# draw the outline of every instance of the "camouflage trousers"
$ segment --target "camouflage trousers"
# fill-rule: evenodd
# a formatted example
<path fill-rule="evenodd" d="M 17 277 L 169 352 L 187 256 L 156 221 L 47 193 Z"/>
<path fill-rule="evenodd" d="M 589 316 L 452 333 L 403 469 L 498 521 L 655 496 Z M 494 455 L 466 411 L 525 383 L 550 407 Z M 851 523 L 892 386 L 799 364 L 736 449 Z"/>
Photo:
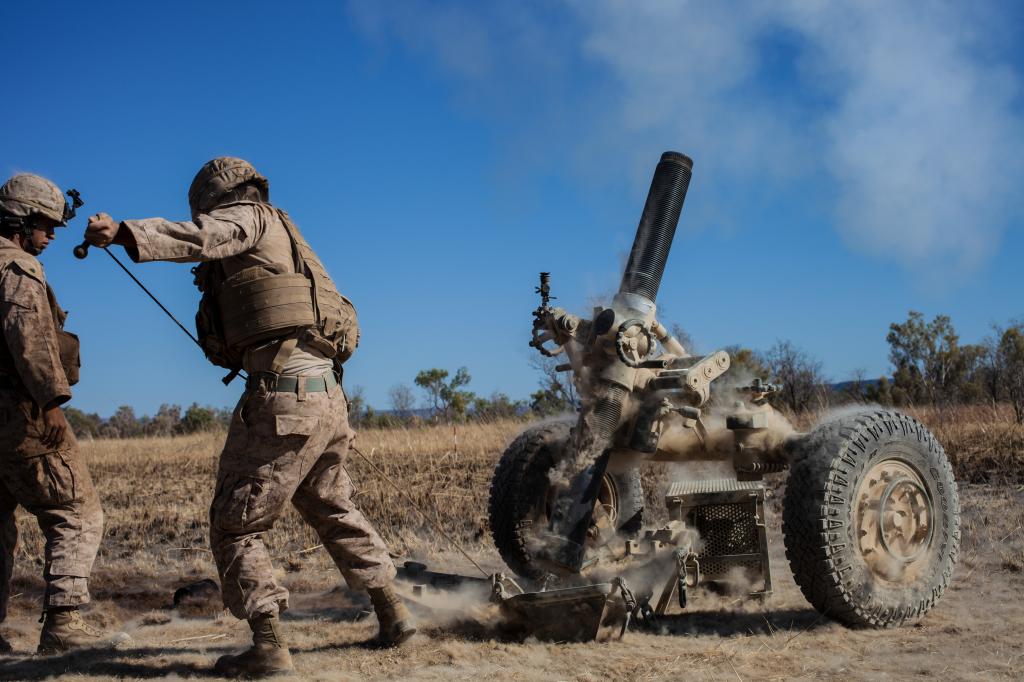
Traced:
<path fill-rule="evenodd" d="M 56 449 L 41 445 L 39 438 L 44 426 L 40 408 L 13 390 L 0 388 L 0 466 L 3 472 L 0 482 L 0 622 L 6 617 L 18 537 L 15 510 L 19 504 L 35 516 L 45 539 L 45 559 L 44 578 L 47 584 L 44 607 L 81 606 L 89 601 L 87 582 L 100 544 L 103 528 L 103 513 L 90 476 L 72 433 L 68 432 L 63 443 Z"/>
<path fill-rule="evenodd" d="M 289 501 L 314 529 L 350 587 L 368 589 L 387 585 L 395 577 L 395 568 L 382 538 L 352 502 L 352 484 L 344 465 L 345 456 L 354 434 L 348 426 L 346 398 L 338 385 L 328 392 L 292 393 L 269 391 L 263 386 L 245 391 L 235 411 L 220 460 L 215 493 L 210 512 L 211 545 L 221 581 L 224 604 L 237 618 L 249 619 L 260 613 L 276 613 L 288 607 L 288 592 L 276 579 L 262 536 L 284 512 Z"/>

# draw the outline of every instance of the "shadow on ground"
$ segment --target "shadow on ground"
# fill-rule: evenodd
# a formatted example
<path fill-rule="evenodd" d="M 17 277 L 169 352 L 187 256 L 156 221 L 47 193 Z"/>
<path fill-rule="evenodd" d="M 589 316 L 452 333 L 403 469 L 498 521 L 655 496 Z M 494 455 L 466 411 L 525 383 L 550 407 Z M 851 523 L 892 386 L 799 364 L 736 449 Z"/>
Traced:
<path fill-rule="evenodd" d="M 783 610 L 738 612 L 702 610 L 664 616 L 658 620 L 662 634 L 677 635 L 715 635 L 725 637 L 742 634 L 771 635 L 778 633 L 789 633 L 793 635 L 829 625 L 831 622 L 815 610 L 808 608 L 788 608 Z"/>
<path fill-rule="evenodd" d="M 727 637 L 739 635 L 755 635 L 792 637 L 830 625 L 831 621 L 812 609 L 806 608 L 789 608 L 770 611 L 737 612 L 704 610 L 662 616 L 649 628 L 632 627 L 629 631 L 667 636 L 712 636 Z M 484 621 L 465 620 L 439 625 L 425 625 L 421 631 L 434 638 L 455 637 L 471 640 L 494 640 L 508 642 L 521 642 L 534 635 L 529 624 L 511 622 L 498 616 Z M 618 638 L 620 624 L 602 626 L 599 640 Z"/>
<path fill-rule="evenodd" d="M 212 663 L 195 663 L 170 660 L 172 656 L 192 655 L 207 656 L 228 652 L 233 647 L 224 647 L 205 649 L 188 649 L 153 647 L 142 647 L 119 650 L 103 649 L 84 650 L 60 656 L 34 656 L 0 662 L 0 679 L 41 680 L 65 674 L 108 676 L 118 678 L 159 678 L 174 675 L 186 677 L 212 675 Z"/>
<path fill-rule="evenodd" d="M 41 680 L 68 674 L 121 678 L 150 679 L 171 676 L 213 678 L 212 662 L 220 654 L 238 650 L 238 644 L 204 648 L 144 647 L 120 649 L 94 649 L 53 657 L 25 657 L 0 661 L 0 679 Z M 698 610 L 661 617 L 651 634 L 680 637 L 755 635 L 769 638 L 781 636 L 787 640 L 830 626 L 830 622 L 815 611 L 805 608 L 788 608 L 779 610 L 743 611 Z M 511 642 L 522 640 L 499 617 L 480 621 L 468 621 L 426 626 L 420 632 L 433 639 L 492 640 Z M 297 655 L 326 654 L 374 648 L 372 641 L 358 641 L 292 646 L 292 652 Z M 329 608 L 316 615 L 338 623 L 358 619 L 366 613 L 356 605 L 349 608 Z M 295 622 L 305 621 L 312 615 L 300 611 L 287 618 Z"/>

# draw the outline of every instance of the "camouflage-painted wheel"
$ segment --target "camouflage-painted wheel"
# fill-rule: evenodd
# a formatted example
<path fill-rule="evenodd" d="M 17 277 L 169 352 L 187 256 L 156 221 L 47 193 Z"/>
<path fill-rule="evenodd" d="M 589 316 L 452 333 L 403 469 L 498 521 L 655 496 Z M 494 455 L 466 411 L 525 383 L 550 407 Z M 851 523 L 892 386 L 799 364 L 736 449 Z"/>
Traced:
<path fill-rule="evenodd" d="M 931 609 L 949 585 L 960 547 L 958 490 L 947 458 L 934 436 L 917 420 L 894 411 L 870 410 L 830 420 L 818 426 L 797 449 L 784 500 L 783 529 L 786 551 L 795 580 L 807 599 L 820 612 L 851 627 L 889 627 L 917 619 Z"/>
<path fill-rule="evenodd" d="M 572 422 L 564 421 L 533 426 L 516 438 L 503 454 L 495 470 L 490 490 L 489 521 L 495 545 L 506 564 L 518 575 L 531 580 L 541 579 L 546 573 L 537 563 L 535 557 L 537 532 L 547 526 L 553 495 L 549 474 L 564 453 L 569 440 Z M 594 524 L 607 524 L 624 534 L 632 534 L 639 530 L 644 503 L 639 470 L 634 468 L 624 472 L 605 474 L 598 498 Z M 593 551 L 596 546 L 588 546 L 588 552 Z"/>

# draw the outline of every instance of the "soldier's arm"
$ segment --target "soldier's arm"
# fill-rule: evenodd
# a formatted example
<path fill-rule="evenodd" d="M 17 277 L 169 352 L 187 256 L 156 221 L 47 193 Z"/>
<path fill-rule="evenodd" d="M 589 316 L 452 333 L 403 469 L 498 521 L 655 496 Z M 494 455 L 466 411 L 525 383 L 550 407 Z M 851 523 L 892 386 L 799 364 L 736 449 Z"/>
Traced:
<path fill-rule="evenodd" d="M 14 359 L 20 379 L 37 405 L 45 409 L 55 407 L 68 401 L 72 397 L 65 372 L 60 360 L 58 340 L 41 273 L 28 273 L 19 263 L 13 263 L 0 277 L 0 316 L 2 320 L 3 336 Z"/>
<path fill-rule="evenodd" d="M 263 234 L 265 226 L 258 209 L 249 203 L 215 210 L 201 215 L 194 221 L 172 221 L 161 218 L 152 218 L 137 220 L 126 220 L 120 223 L 113 241 L 124 246 L 130 257 L 136 262 L 162 261 L 185 262 L 196 262 L 220 259 L 241 254 L 253 247 Z M 90 229 L 99 221 L 91 218 Z M 108 220 L 110 216 L 100 215 Z"/>

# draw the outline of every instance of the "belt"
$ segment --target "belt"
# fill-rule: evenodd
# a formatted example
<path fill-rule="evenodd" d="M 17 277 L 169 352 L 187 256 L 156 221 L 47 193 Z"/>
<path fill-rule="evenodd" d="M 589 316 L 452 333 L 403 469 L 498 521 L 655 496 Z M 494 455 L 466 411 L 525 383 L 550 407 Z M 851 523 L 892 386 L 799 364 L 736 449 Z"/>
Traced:
<path fill-rule="evenodd" d="M 262 385 L 269 391 L 293 393 L 303 393 L 324 392 L 332 390 L 339 383 L 336 375 L 333 371 L 320 376 L 279 375 L 272 372 L 262 371 L 249 376 L 246 383 L 247 389 L 252 389 Z"/>

